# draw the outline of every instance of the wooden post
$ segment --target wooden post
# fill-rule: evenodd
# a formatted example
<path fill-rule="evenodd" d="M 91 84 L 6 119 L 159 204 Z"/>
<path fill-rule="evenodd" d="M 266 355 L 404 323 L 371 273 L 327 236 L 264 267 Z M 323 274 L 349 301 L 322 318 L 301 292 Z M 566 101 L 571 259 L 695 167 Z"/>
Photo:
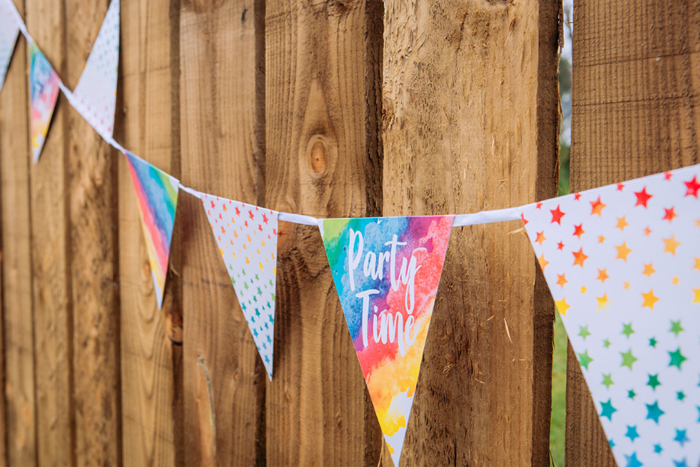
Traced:
<path fill-rule="evenodd" d="M 380 109 L 379 86 L 381 60 L 382 4 L 374 0 L 354 2 L 296 0 L 271 0 L 267 2 L 265 26 L 266 74 L 266 205 L 273 209 L 322 217 L 370 216 L 381 214 L 381 151 L 378 123 Z M 267 387 L 267 465 L 377 465 L 382 438 L 377 420 L 367 395 L 366 387 L 334 287 L 318 228 L 281 223 L 279 234 L 274 381 Z"/>
<path fill-rule="evenodd" d="M 183 245 L 184 375 L 186 465 L 250 465 L 264 463 L 265 447 L 263 406 L 266 375 L 200 200 L 181 192 L 178 213 Z M 195 189 L 253 204 L 261 203 L 262 147 L 263 116 L 256 108 L 262 104 L 260 64 L 264 3 L 251 0 L 236 0 L 225 2 L 182 1 L 180 25 L 182 182 Z"/>
<path fill-rule="evenodd" d="M 535 2 L 486 2 L 471 0 L 450 0 L 443 2 L 388 0 L 386 5 L 383 83 L 384 111 L 384 215 L 465 213 L 520 205 L 556 195 L 556 159 L 558 144 L 558 101 L 557 68 L 559 3 L 550 0 Z M 550 415 L 553 304 L 536 266 L 532 250 L 519 222 L 454 229 L 435 306 L 402 458 L 404 465 L 549 465 L 548 439 Z"/>
<path fill-rule="evenodd" d="M 3 279 L 3 332 L 5 373 L 4 378 L 5 425 L 6 431 L 2 439 L 7 448 L 7 465 L 35 466 L 37 461 L 33 323 L 32 302 L 32 282 L 29 167 L 31 160 L 29 140 L 28 72 L 27 61 L 28 51 L 25 40 L 20 39 L 5 80 L 0 97 L 0 170 L 2 178 L 2 229 L 3 251 L 2 263 Z M 24 15 L 24 1 L 14 1 L 20 13 Z"/>
<path fill-rule="evenodd" d="M 121 382 L 123 437 L 123 464 L 131 466 L 165 466 L 184 465 L 184 435 L 182 395 L 182 323 L 180 270 L 179 223 L 174 230 L 163 307 L 158 310 L 150 265 L 142 228 L 138 204 L 129 170 L 121 155 L 115 154 L 120 160 L 119 183 L 119 244 L 121 296 Z M 121 55 L 117 115 L 122 117 L 116 126 L 120 131 L 117 138 L 126 148 L 176 177 L 180 177 L 179 89 L 179 2 L 168 0 L 121 0 Z"/>
<path fill-rule="evenodd" d="M 697 59 L 700 48 L 700 6 L 697 2 L 635 1 L 623 6 L 601 0 L 576 1 L 573 52 L 571 182 L 572 191 L 579 191 L 698 163 L 700 123 L 700 114 L 697 110 L 700 91 L 700 70 Z M 614 460 L 598 418 L 599 408 L 594 405 L 575 355 L 569 346 L 567 376 L 566 466 L 614 465 Z"/>

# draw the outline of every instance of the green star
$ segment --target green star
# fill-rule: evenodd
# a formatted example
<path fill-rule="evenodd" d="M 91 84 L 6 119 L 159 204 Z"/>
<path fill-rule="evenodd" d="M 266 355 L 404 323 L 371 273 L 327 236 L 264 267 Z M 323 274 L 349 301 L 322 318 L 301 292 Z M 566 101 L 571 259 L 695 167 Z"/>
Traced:
<path fill-rule="evenodd" d="M 244 286 L 245 290 L 248 290 L 249 288 L 248 284 L 246 283 L 244 283 Z"/>
<path fill-rule="evenodd" d="M 603 341 L 605 349 L 606 348 L 609 348 L 611 344 L 612 343 L 608 340 L 610 339 L 607 339 Z"/>
<path fill-rule="evenodd" d="M 636 395 L 635 391 L 632 389 L 631 388 L 628 392 L 628 398 L 633 399 Z"/>
<path fill-rule="evenodd" d="M 659 423 L 659 417 L 665 413 L 664 411 L 660 409 L 658 405 L 658 400 L 653 404 L 645 404 L 648 412 L 646 419 L 654 420 L 654 422 Z"/>
<path fill-rule="evenodd" d="M 601 402 L 601 405 L 602 411 L 600 415 L 602 417 L 608 417 L 610 421 L 613 414 L 613 413 L 617 411 L 617 409 L 613 407 L 612 403 L 610 398 L 607 402 Z"/>
<path fill-rule="evenodd" d="M 674 352 L 668 352 L 671 359 L 669 365 L 667 366 L 676 366 L 680 371 L 681 369 L 681 365 L 687 358 L 683 356 L 680 350 L 680 348 L 679 348 Z"/>
<path fill-rule="evenodd" d="M 588 354 L 587 349 L 586 352 L 578 354 L 579 359 L 580 363 L 581 366 L 588 370 L 588 366 L 593 360 Z"/>
<path fill-rule="evenodd" d="M 631 348 L 629 351 L 625 353 L 621 352 L 620 353 L 622 357 L 622 362 L 621 366 L 627 366 L 630 370 L 634 369 L 632 367 L 633 363 L 637 361 L 638 360 L 637 358 L 633 356 Z"/>
<path fill-rule="evenodd" d="M 658 374 L 654 375 L 648 374 L 649 380 L 646 384 L 647 385 L 651 386 L 654 391 L 655 391 L 656 387 L 660 385 L 662 383 L 660 383 L 658 378 Z"/>
<path fill-rule="evenodd" d="M 632 324 L 631 322 L 628 324 L 623 324 L 623 329 L 622 334 L 626 335 L 626 336 L 629 340 L 630 335 L 634 333 L 635 332 L 632 328 Z"/>
<path fill-rule="evenodd" d="M 671 321 L 671 327 L 670 332 L 674 333 L 678 338 L 679 333 L 683 331 L 684 331 L 684 329 L 681 325 L 681 321 L 680 320 L 678 321 Z"/>
<path fill-rule="evenodd" d="M 614 384 L 613 380 L 612 382 L 611 374 L 605 375 L 605 373 L 603 376 L 603 380 L 601 384 L 605 385 L 608 390 L 610 386 Z"/>
<path fill-rule="evenodd" d="M 686 397 L 683 391 L 679 391 L 678 393 L 677 391 L 677 399 L 681 401 L 683 401 L 685 398 Z"/>
<path fill-rule="evenodd" d="M 588 330 L 588 326 L 580 326 L 580 331 L 578 335 L 581 337 L 585 340 L 587 336 L 591 335 L 590 334 L 590 332 Z"/>
<path fill-rule="evenodd" d="M 649 340 L 649 344 L 650 346 L 655 348 L 657 344 L 657 340 L 653 337 Z"/>

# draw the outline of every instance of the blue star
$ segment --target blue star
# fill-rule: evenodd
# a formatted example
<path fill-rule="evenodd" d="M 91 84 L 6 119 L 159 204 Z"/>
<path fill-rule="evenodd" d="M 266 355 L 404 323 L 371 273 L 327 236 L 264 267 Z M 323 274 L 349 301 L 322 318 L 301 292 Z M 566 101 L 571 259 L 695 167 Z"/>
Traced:
<path fill-rule="evenodd" d="M 654 447 L 654 452 L 658 454 L 660 454 L 662 452 L 662 448 L 660 444 L 655 444 Z"/>
<path fill-rule="evenodd" d="M 254 330 L 253 333 L 255 337 L 258 337 L 258 333 L 257 330 Z"/>
<path fill-rule="evenodd" d="M 698 423 L 700 423 L 700 406 L 697 406 L 699 416 L 698 417 Z"/>
<path fill-rule="evenodd" d="M 683 447 L 685 442 L 686 442 L 690 441 L 686 434 L 687 430 L 680 430 L 676 429 L 676 435 L 674 439 L 674 441 L 676 441 L 680 443 L 681 447 Z"/>
<path fill-rule="evenodd" d="M 645 404 L 648 411 L 648 413 L 646 419 L 653 419 L 658 425 L 659 419 L 659 417 L 665 413 L 661 410 L 658 405 L 658 401 L 657 401 L 653 404 Z"/>
<path fill-rule="evenodd" d="M 642 467 L 643 465 L 637 458 L 636 452 L 633 452 L 631 456 L 625 455 L 626 461 L 627 459 L 627 466 L 625 467 Z"/>
<path fill-rule="evenodd" d="M 610 447 L 613 448 L 615 445 L 615 443 L 613 439 L 610 439 L 609 442 Z"/>
<path fill-rule="evenodd" d="M 636 425 L 634 426 L 627 426 L 627 433 L 624 435 L 629 438 L 631 442 L 635 442 L 633 441 L 639 436 L 637 432 L 637 428 Z"/>
<path fill-rule="evenodd" d="M 272 342 L 271 338 L 268 334 L 267 339 L 267 340 L 270 344 Z"/>
<path fill-rule="evenodd" d="M 673 460 L 674 466 L 677 467 L 688 467 L 686 460 L 686 458 L 683 459 L 679 461 Z"/>
<path fill-rule="evenodd" d="M 617 411 L 613 406 L 610 398 L 607 402 L 601 402 L 601 405 L 602 411 L 600 415 L 602 417 L 608 417 L 610 421 L 613 414 L 613 413 Z"/>
<path fill-rule="evenodd" d="M 270 361 L 267 355 L 265 355 L 265 360 L 268 364 Z"/>

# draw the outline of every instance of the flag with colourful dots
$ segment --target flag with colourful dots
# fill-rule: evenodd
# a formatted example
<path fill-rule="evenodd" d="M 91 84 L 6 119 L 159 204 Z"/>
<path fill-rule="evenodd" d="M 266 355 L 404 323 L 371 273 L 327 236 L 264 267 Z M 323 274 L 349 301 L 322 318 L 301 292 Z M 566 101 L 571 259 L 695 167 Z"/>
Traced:
<path fill-rule="evenodd" d="M 102 25 L 87 61 L 86 66 L 73 93 L 69 98 L 76 109 L 101 136 L 107 140 L 111 140 L 113 132 L 116 98 L 120 36 L 120 5 L 119 0 L 112 0 Z"/>
<path fill-rule="evenodd" d="M 276 288 L 276 275 L 278 224 L 278 212 L 253 205 L 205 194 L 201 198 L 206 213 L 244 315 L 270 380 L 272 379 Z"/>
<path fill-rule="evenodd" d="M 618 465 L 635 467 L 653 465 L 697 466 L 700 462 L 700 166 L 693 166 L 525 206 L 522 217 L 525 227 L 585 377 L 611 448 Z"/>
<path fill-rule="evenodd" d="M 6 72 L 12 57 L 19 32 L 19 28 L 21 21 L 14 6 L 10 0 L 0 0 L 0 90 L 4 82 Z"/>

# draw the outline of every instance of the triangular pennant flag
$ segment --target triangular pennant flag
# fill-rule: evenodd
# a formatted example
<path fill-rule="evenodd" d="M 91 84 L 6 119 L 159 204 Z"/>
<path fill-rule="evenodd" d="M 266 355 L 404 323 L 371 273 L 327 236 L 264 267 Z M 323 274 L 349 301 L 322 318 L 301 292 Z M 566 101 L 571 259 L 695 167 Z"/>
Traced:
<path fill-rule="evenodd" d="M 700 458 L 700 165 L 690 167 L 545 201 L 525 207 L 523 214 L 525 227 L 581 367 L 613 453 L 618 465 L 699 465 Z"/>
<path fill-rule="evenodd" d="M 162 307 L 164 289 L 168 266 L 170 249 L 175 218 L 180 183 L 177 179 L 141 159 L 127 151 L 125 155 L 130 171 L 140 210 L 142 225 L 151 267 L 156 297 L 159 309 Z"/>
<path fill-rule="evenodd" d="M 32 42 L 30 46 L 30 66 L 29 81 L 31 108 L 31 136 L 33 159 L 35 164 L 39 159 L 48 131 L 58 96 L 60 79 L 38 47 Z"/>
<path fill-rule="evenodd" d="M 427 335 L 452 227 L 453 216 L 420 216 L 414 217 L 361 218 L 349 219 L 324 219 L 322 225 L 322 236 L 334 281 L 350 333 L 381 428 L 395 464 L 399 465 Z"/>
<path fill-rule="evenodd" d="M 236 201 L 204 194 L 202 200 L 206 213 L 243 312 L 257 348 L 271 381 L 273 370 L 274 325 L 275 313 L 278 224 L 278 212 Z"/>
<path fill-rule="evenodd" d="M 19 32 L 20 19 L 14 6 L 10 0 L 0 0 L 0 89 L 2 88 L 7 70 L 12 57 Z"/>
<path fill-rule="evenodd" d="M 108 140 L 112 138 L 114 122 L 118 69 L 120 34 L 120 5 L 119 0 L 112 0 L 85 67 L 71 98 L 71 103 L 78 111 L 102 137 Z"/>

